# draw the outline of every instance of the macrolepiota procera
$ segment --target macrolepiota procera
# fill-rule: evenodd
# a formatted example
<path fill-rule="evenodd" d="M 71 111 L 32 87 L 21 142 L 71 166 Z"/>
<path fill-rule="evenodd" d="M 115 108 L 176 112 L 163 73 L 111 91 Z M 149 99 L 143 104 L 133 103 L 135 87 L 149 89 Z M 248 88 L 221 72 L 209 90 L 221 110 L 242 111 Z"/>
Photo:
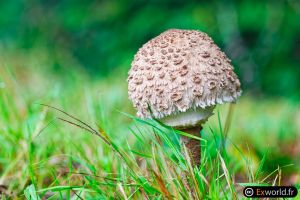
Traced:
<path fill-rule="evenodd" d="M 199 137 L 202 126 L 213 113 L 213 109 L 217 104 L 230 103 L 235 102 L 237 98 L 241 95 L 241 85 L 234 71 L 231 61 L 227 57 L 206 33 L 194 30 L 171 29 L 164 32 L 149 41 L 140 48 L 134 57 L 128 75 L 128 91 L 129 97 L 137 111 L 138 118 L 155 118 L 174 128 L 195 136 Z M 181 136 L 181 141 L 187 148 L 190 154 L 193 166 L 200 165 L 201 155 L 200 141 L 186 136 Z"/>

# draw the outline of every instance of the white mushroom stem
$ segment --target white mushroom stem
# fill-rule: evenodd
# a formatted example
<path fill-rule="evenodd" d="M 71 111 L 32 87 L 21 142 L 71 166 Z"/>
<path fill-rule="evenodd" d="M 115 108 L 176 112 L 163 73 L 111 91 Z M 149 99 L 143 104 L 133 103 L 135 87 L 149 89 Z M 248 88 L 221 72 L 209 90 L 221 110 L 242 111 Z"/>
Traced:
<path fill-rule="evenodd" d="M 165 117 L 161 119 L 161 121 L 170 126 L 177 129 L 192 135 L 194 136 L 201 137 L 200 132 L 202 130 L 202 126 L 213 113 L 213 110 L 215 106 L 211 106 L 211 107 L 192 109 L 188 110 L 188 111 Z M 192 166 L 198 166 L 200 165 L 201 157 L 201 143 L 199 140 L 189 137 L 185 136 L 181 136 L 180 140 L 181 140 L 182 145 L 185 145 L 187 149 L 191 159 Z"/>

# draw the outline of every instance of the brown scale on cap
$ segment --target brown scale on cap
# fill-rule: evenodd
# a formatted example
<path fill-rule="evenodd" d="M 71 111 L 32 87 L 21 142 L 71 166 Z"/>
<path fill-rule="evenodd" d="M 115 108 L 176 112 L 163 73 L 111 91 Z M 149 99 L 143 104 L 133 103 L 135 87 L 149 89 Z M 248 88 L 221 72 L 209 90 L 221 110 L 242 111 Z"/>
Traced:
<path fill-rule="evenodd" d="M 186 30 L 172 29 L 164 32 L 143 45 L 136 54 L 132 63 L 128 79 L 129 97 L 138 111 L 138 116 L 144 118 L 151 117 L 147 107 L 149 105 L 155 118 L 161 118 L 176 113 L 184 112 L 191 108 L 195 109 L 199 107 L 204 108 L 222 103 L 231 102 L 235 102 L 237 98 L 241 95 L 240 83 L 234 71 L 230 60 L 226 56 L 207 34 L 194 30 Z M 152 84 L 147 84 L 150 80 Z M 151 98 L 146 98 L 150 95 Z"/>

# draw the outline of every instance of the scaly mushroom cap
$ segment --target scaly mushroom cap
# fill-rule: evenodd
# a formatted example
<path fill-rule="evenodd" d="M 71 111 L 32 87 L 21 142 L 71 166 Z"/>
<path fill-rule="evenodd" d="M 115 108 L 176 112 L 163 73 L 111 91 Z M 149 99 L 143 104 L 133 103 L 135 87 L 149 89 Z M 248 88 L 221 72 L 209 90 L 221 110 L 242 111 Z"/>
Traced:
<path fill-rule="evenodd" d="M 226 102 L 235 102 L 237 98 L 241 95 L 240 83 L 234 71 L 230 61 L 226 56 L 207 34 L 194 30 L 186 30 L 172 29 L 164 32 L 142 46 L 138 51 L 135 56 L 128 74 L 128 91 L 129 97 L 137 111 L 137 115 L 142 118 L 151 118 L 150 109 L 154 117 L 158 119 L 165 118 L 192 110 L 211 109 L 217 104 L 222 104 Z"/>

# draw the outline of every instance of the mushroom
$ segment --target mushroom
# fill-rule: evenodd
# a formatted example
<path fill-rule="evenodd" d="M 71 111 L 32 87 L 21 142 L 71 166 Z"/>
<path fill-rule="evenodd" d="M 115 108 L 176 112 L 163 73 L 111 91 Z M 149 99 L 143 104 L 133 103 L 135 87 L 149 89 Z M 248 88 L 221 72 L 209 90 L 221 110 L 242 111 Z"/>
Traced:
<path fill-rule="evenodd" d="M 129 97 L 137 111 L 138 117 L 145 118 L 155 118 L 174 128 L 190 134 L 199 137 L 203 125 L 212 114 L 215 106 L 219 104 L 235 102 L 237 98 L 241 95 L 241 84 L 233 70 L 230 59 L 226 56 L 207 34 L 196 30 L 190 30 L 170 29 L 149 41 L 140 48 L 134 57 L 128 75 L 128 93 Z M 200 166 L 201 155 L 200 141 L 186 136 L 181 136 L 181 141 L 187 148 L 190 154 L 193 166 Z"/>

